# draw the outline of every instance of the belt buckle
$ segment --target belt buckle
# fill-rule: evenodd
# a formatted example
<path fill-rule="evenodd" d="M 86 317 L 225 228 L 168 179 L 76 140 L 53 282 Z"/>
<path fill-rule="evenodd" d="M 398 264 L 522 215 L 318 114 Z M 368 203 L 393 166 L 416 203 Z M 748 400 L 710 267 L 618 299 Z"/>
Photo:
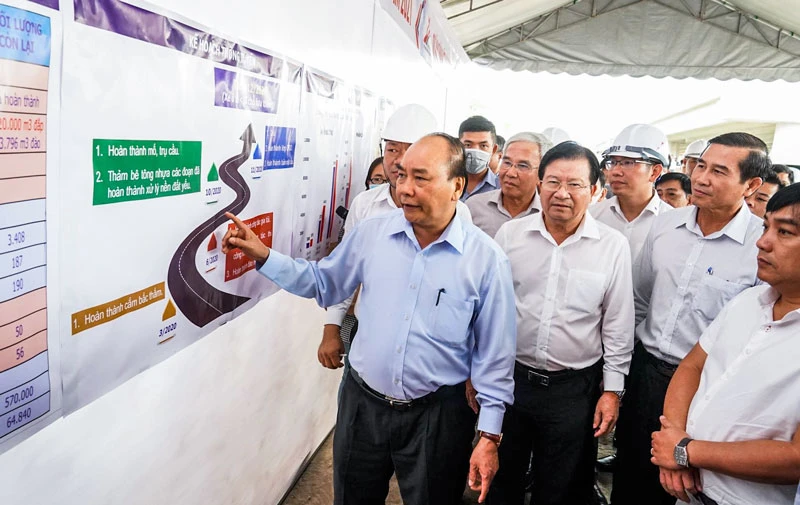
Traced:
<path fill-rule="evenodd" d="M 398 400 L 388 396 L 384 396 L 385 400 L 389 403 L 390 407 L 400 410 L 409 408 L 412 404 L 412 401 L 408 400 Z"/>
<path fill-rule="evenodd" d="M 550 383 L 550 378 L 546 375 L 542 374 L 529 370 L 527 372 L 529 381 L 535 381 L 542 386 L 549 387 Z"/>

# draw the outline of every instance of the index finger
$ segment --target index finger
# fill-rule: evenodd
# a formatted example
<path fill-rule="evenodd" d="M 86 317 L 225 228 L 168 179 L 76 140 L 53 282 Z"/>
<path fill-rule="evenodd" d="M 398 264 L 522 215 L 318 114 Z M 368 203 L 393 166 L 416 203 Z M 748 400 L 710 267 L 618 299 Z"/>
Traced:
<path fill-rule="evenodd" d="M 242 230 L 247 230 L 248 228 L 246 224 L 240 219 L 236 216 L 230 212 L 226 212 L 225 215 L 235 223 L 237 227 L 238 228 Z"/>
<path fill-rule="evenodd" d="M 478 500 L 479 504 L 484 502 L 490 486 L 491 478 L 487 478 L 482 475 L 481 478 L 481 492 Z"/>

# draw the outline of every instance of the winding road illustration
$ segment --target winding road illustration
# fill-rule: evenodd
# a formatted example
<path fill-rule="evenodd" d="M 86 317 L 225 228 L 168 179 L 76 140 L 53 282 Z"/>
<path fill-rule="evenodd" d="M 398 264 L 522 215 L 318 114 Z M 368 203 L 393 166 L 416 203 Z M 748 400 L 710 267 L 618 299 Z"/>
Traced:
<path fill-rule="evenodd" d="M 219 176 L 225 184 L 235 191 L 236 197 L 232 203 L 193 230 L 190 234 L 180 245 L 170 262 L 167 279 L 170 292 L 176 304 L 185 317 L 198 327 L 203 327 L 223 315 L 231 312 L 236 308 L 247 302 L 250 298 L 236 295 L 219 290 L 207 282 L 196 266 L 195 258 L 199 248 L 205 246 L 208 236 L 219 226 L 229 220 L 224 215 L 227 211 L 237 215 L 247 206 L 251 195 L 250 190 L 243 177 L 237 170 L 249 159 L 255 138 L 252 125 L 248 125 L 240 139 L 243 143 L 242 152 L 224 162 L 219 169 Z"/>

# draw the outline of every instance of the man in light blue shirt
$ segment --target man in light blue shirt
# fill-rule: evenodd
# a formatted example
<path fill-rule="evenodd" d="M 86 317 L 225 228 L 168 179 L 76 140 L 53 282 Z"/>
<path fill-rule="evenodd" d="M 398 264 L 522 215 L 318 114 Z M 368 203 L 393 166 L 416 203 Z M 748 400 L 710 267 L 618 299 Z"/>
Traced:
<path fill-rule="evenodd" d="M 396 181 L 402 209 L 365 220 L 352 230 L 331 255 L 318 262 L 295 260 L 267 248 L 239 219 L 230 216 L 238 226 L 223 238 L 223 251 L 236 247 L 261 264 L 259 271 L 288 291 L 303 297 L 314 297 L 322 307 L 345 300 L 361 283 L 359 336 L 350 351 L 353 374 L 345 380 L 334 439 L 334 504 L 371 504 L 385 501 L 390 476 L 395 471 L 405 505 L 459 504 L 467 471 L 471 488 L 481 491 L 481 502 L 498 467 L 497 453 L 506 403 L 513 402 L 513 367 L 515 351 L 515 306 L 509 261 L 500 248 L 477 227 L 453 217 L 466 180 L 464 149 L 456 139 L 444 134 L 430 134 L 412 145 L 405 155 Z M 472 451 L 475 415 L 466 402 L 464 384 L 470 377 L 478 392 L 480 441 Z"/>

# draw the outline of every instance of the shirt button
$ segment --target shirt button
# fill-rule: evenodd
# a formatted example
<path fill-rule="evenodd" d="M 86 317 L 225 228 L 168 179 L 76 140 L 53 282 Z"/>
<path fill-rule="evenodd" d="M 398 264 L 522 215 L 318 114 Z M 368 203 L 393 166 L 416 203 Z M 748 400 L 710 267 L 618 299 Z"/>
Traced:
<path fill-rule="evenodd" d="M 408 320 L 409 318 L 408 314 L 404 314 L 403 317 L 404 315 L 404 320 Z"/>
<path fill-rule="evenodd" d="M 416 284 L 412 283 L 410 286 L 411 289 L 416 289 Z"/>
<path fill-rule="evenodd" d="M 400 346 L 399 345 L 396 349 L 396 351 L 398 354 L 402 352 L 402 347 Z"/>
<path fill-rule="evenodd" d="M 694 426 L 694 421 L 689 421 L 688 425 L 690 426 Z"/>
<path fill-rule="evenodd" d="M 399 379 L 394 379 L 394 383 L 395 385 L 399 385 L 400 382 Z"/>
<path fill-rule="evenodd" d="M 765 329 L 765 332 L 769 332 L 771 330 L 771 326 L 767 326 Z"/>

